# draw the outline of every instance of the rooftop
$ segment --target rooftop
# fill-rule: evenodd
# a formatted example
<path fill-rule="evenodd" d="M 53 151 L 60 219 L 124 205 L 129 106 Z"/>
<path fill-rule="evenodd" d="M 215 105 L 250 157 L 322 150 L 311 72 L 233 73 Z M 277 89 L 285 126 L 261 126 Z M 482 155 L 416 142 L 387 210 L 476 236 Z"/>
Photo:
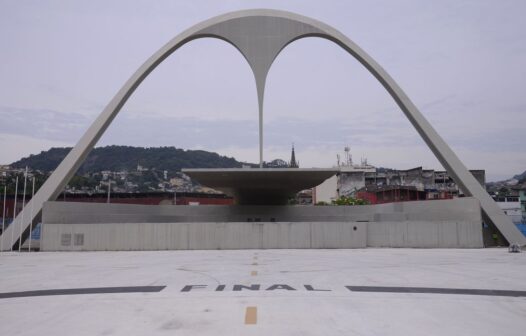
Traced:
<path fill-rule="evenodd" d="M 204 185 L 214 189 L 219 190 L 230 196 L 234 197 L 236 204 L 245 205 L 275 205 L 286 204 L 288 199 L 300 191 L 312 188 L 320 184 L 328 178 L 336 174 L 339 169 L 299 168 L 226 168 L 222 169 L 183 169 L 182 172 Z"/>

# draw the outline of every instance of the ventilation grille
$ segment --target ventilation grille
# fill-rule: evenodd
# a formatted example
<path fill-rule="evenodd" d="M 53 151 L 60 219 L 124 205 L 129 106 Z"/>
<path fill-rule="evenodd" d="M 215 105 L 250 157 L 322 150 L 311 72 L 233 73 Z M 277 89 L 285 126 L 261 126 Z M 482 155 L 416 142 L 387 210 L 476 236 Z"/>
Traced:
<path fill-rule="evenodd" d="M 74 245 L 77 246 L 83 246 L 84 244 L 84 234 L 75 234 L 74 237 Z"/>
<path fill-rule="evenodd" d="M 71 234 L 67 233 L 63 234 L 61 234 L 61 245 L 64 246 L 70 246 L 71 244 Z"/>

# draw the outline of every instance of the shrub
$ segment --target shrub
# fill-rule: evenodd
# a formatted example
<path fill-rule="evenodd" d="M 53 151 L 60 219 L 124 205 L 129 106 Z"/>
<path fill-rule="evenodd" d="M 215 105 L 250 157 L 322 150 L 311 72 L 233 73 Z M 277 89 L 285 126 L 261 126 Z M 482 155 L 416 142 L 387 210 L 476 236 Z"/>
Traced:
<path fill-rule="evenodd" d="M 355 198 L 348 196 L 342 196 L 336 200 L 332 201 L 332 204 L 335 205 L 366 205 L 370 203 L 368 201 L 363 199 Z"/>

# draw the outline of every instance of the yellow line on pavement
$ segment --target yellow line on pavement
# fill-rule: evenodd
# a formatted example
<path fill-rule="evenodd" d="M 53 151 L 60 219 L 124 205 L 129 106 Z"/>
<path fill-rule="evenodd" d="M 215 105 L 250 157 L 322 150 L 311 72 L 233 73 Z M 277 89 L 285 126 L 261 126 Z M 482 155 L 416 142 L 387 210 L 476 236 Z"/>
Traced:
<path fill-rule="evenodd" d="M 251 271 L 251 275 L 254 276 L 256 276 L 257 275 L 257 271 Z"/>
<path fill-rule="evenodd" d="M 257 307 L 248 307 L 246 308 L 245 317 L 245 324 L 257 324 Z"/>

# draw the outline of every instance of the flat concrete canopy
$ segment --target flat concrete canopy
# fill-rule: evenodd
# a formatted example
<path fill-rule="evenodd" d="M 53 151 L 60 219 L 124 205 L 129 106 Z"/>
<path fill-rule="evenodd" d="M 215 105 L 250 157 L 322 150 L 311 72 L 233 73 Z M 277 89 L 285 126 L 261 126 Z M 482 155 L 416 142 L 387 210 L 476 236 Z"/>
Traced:
<path fill-rule="evenodd" d="M 311 168 L 307 169 L 293 168 L 226 168 L 224 169 L 182 169 L 182 172 L 204 185 L 214 189 L 219 190 L 234 198 L 235 204 L 252 205 L 273 205 L 286 204 L 289 198 L 294 196 L 299 191 L 312 188 L 320 184 L 324 181 L 338 172 L 338 169 L 325 169 Z"/>

